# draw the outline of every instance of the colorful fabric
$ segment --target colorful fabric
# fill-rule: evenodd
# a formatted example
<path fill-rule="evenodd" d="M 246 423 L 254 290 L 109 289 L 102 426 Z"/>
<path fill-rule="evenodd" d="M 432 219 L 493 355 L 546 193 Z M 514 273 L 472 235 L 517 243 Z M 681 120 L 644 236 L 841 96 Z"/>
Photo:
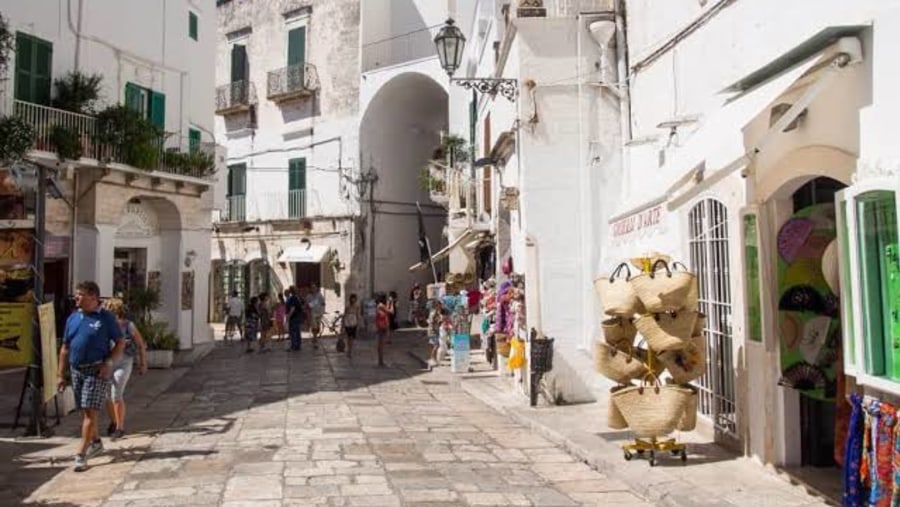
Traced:
<path fill-rule="evenodd" d="M 842 507 L 864 507 L 867 496 L 861 477 L 860 471 L 862 463 L 865 428 L 865 416 L 862 406 L 862 397 L 855 393 L 850 396 L 849 404 L 850 408 L 849 429 L 845 449 L 843 475 L 844 492 L 842 502 Z"/>
<path fill-rule="evenodd" d="M 876 401 L 870 408 L 874 413 L 873 438 L 872 445 L 874 456 L 872 471 L 872 485 L 869 495 L 869 505 L 873 507 L 890 507 L 893 494 L 893 476 L 894 428 L 896 424 L 896 410 L 891 406 Z"/>
<path fill-rule="evenodd" d="M 891 507 L 900 507 L 900 487 L 897 486 L 900 485 L 900 424 L 895 424 L 894 429 L 894 441 L 893 464 L 893 483 L 894 489 L 891 498 Z"/>

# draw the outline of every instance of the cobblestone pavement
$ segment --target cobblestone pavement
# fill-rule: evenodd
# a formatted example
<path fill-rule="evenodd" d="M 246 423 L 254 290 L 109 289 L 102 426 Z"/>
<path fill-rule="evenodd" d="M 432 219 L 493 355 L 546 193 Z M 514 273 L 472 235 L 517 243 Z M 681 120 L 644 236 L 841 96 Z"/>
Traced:
<path fill-rule="evenodd" d="M 415 333 L 398 333 L 389 349 L 388 368 L 375 368 L 371 342 L 359 342 L 353 362 L 334 351 L 334 340 L 326 340 L 317 352 L 306 343 L 301 353 L 244 354 L 236 344 L 222 344 L 159 395 L 132 409 L 130 435 L 120 442 L 106 442 L 107 452 L 90 461 L 91 469 L 78 475 L 70 470 L 78 417 L 69 416 L 55 437 L 47 442 L 6 442 L 6 481 L 28 498 L 17 502 L 62 506 L 86 505 L 121 506 L 177 505 L 290 506 L 612 505 L 622 507 L 649 506 L 623 484 L 596 472 L 561 449 L 466 394 L 445 367 L 426 373 L 407 352 L 411 346 L 421 347 L 425 341 Z"/>

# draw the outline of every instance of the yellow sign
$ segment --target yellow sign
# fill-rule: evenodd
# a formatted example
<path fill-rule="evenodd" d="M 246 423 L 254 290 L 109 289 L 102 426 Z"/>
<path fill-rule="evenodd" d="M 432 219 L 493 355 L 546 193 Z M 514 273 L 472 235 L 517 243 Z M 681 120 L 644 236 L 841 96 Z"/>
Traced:
<path fill-rule="evenodd" d="M 25 366 L 29 364 L 32 356 L 31 336 L 32 326 L 33 304 L 29 303 L 0 303 L 0 366 Z"/>
<path fill-rule="evenodd" d="M 43 382 L 44 403 L 50 401 L 56 394 L 56 375 L 58 367 L 58 357 L 55 313 L 53 303 L 48 303 L 38 306 L 38 314 L 40 327 L 41 339 Z"/>

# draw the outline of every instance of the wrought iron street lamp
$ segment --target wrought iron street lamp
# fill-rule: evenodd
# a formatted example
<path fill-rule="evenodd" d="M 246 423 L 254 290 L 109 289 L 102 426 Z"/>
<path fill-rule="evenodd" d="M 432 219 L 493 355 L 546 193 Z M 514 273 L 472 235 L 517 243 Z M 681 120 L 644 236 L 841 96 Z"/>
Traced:
<path fill-rule="evenodd" d="M 470 90 L 475 90 L 483 94 L 488 94 L 494 97 L 499 93 L 509 101 L 515 101 L 518 96 L 518 84 L 516 79 L 488 78 L 453 78 L 453 74 L 461 66 L 466 40 L 461 30 L 454 23 L 452 18 L 447 20 L 445 25 L 437 34 L 434 39 L 441 66 L 447 72 L 451 82 Z"/>

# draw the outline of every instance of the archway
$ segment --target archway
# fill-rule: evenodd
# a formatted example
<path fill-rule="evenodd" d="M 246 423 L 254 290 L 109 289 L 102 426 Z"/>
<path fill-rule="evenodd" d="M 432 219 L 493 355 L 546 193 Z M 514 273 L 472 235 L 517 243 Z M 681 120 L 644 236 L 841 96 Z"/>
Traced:
<path fill-rule="evenodd" d="M 425 227 L 434 251 L 440 247 L 442 228 L 446 219 L 446 212 L 433 206 L 428 193 L 421 185 L 419 175 L 439 143 L 441 132 L 446 131 L 448 124 L 448 98 L 445 89 L 430 77 L 421 73 L 408 72 L 396 76 L 384 84 L 369 103 L 360 125 L 361 174 L 374 174 L 377 179 L 374 188 L 374 218 L 367 203 L 362 204 L 368 217 L 367 226 L 361 235 L 367 260 L 361 263 L 366 268 L 365 287 L 374 283 L 375 292 L 395 290 L 402 295 L 413 282 L 430 282 L 429 273 L 410 275 L 408 267 L 420 261 L 417 240 L 419 232 L 415 202 L 422 203 Z M 370 259 L 374 243 L 374 264 Z"/>

